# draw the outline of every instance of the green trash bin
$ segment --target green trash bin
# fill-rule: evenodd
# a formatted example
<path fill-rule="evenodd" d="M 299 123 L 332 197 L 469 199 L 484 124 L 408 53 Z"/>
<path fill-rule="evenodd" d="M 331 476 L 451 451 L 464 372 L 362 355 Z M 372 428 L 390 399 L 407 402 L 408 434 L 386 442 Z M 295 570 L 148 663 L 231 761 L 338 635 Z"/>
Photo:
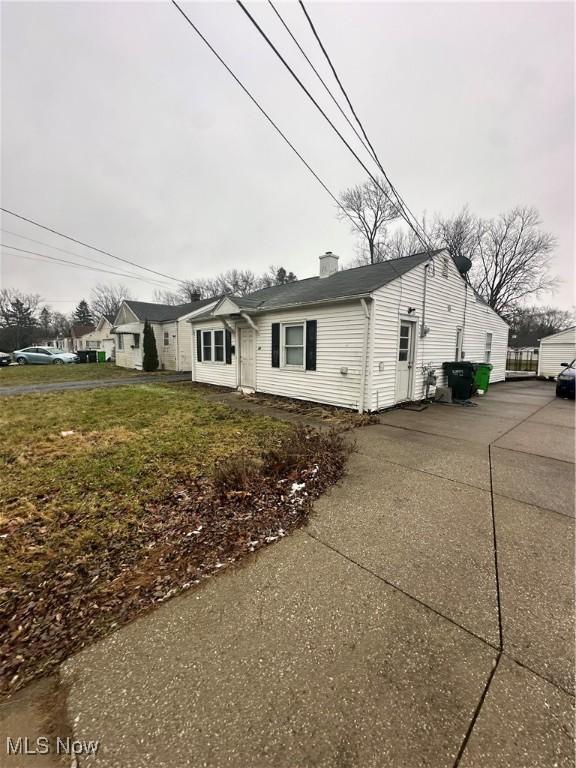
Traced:
<path fill-rule="evenodd" d="M 104 350 L 97 350 L 97 361 L 98 363 L 102 363 L 106 362 L 106 351 Z"/>
<path fill-rule="evenodd" d="M 447 377 L 447 381 L 452 391 L 452 396 L 454 400 L 464 401 L 469 399 L 475 393 L 476 389 L 475 377 L 477 364 L 467 361 L 451 361 L 442 363 L 443 369 Z"/>
<path fill-rule="evenodd" d="M 478 363 L 476 372 L 475 376 L 475 380 L 478 390 L 480 394 L 484 394 L 488 390 L 491 371 L 493 367 L 491 364 L 485 363 Z"/>

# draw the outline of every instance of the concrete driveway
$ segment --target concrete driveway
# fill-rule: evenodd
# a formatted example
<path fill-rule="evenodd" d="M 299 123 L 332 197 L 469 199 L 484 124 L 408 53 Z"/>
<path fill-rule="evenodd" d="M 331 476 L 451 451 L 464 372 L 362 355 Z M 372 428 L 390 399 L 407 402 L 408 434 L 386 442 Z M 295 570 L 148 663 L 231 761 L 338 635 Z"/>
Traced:
<path fill-rule="evenodd" d="M 573 766 L 574 600 L 574 404 L 554 399 L 554 385 L 537 381 L 494 386 L 476 408 L 435 405 L 422 412 L 394 411 L 382 415 L 382 423 L 353 432 L 358 444 L 345 480 L 317 503 L 310 526 L 169 603 L 70 659 L 62 666 L 57 711 L 66 713 L 59 726 L 79 739 L 100 739 L 97 757 L 81 759 L 80 766 L 252 768 L 441 768 L 544 768 Z"/>

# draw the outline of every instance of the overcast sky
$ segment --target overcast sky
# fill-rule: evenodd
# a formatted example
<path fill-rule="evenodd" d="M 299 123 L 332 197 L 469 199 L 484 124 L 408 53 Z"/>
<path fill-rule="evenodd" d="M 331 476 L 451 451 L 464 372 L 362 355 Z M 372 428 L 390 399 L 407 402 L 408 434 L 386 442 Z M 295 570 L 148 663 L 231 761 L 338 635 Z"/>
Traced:
<path fill-rule="evenodd" d="M 345 223 L 336 222 L 334 202 L 291 152 L 170 3 L 50 2 L 3 2 L 2 13 L 2 205 L 101 248 L 177 278 L 205 277 L 233 267 L 262 271 L 272 264 L 283 264 L 303 278 L 317 273 L 319 253 L 333 249 L 345 264 L 354 257 L 354 239 Z M 466 202 L 474 213 L 489 217 L 518 204 L 534 205 L 540 210 L 545 228 L 559 238 L 553 267 L 564 282 L 557 294 L 540 299 L 566 308 L 573 304 L 574 34 L 573 6 L 569 3 L 307 3 L 308 8 L 389 175 L 415 213 L 456 213 Z M 364 179 L 364 174 L 234 3 L 186 3 L 182 6 L 335 193 Z M 98 282 L 125 282 L 136 299 L 152 300 L 153 284 L 4 254 L 0 263 L 1 285 L 39 294 L 57 310 L 67 311 Z M 267 4 L 248 4 L 320 99 L 327 104 L 305 63 Z M 109 269 L 132 269 L 5 215 L 1 228 L 51 244 L 105 263 Z M 277 6 L 322 72 L 330 76 L 297 3 Z M 73 257 L 2 231 L 2 242 L 68 259 Z"/>

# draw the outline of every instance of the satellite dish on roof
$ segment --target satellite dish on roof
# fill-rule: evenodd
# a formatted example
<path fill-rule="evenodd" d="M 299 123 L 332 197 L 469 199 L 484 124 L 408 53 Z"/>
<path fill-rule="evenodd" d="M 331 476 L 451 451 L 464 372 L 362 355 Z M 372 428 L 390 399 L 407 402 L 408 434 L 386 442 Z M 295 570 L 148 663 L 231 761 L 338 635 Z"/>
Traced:
<path fill-rule="evenodd" d="M 472 265 L 472 263 L 470 259 L 464 256 L 454 256 L 454 262 L 457 268 L 461 275 L 465 275 L 470 269 Z"/>

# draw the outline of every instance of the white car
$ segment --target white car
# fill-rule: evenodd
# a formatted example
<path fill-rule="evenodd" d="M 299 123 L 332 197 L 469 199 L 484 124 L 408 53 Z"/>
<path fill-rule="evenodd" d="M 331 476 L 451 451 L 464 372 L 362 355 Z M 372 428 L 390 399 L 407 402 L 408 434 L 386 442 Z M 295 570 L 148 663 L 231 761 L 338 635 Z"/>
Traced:
<path fill-rule="evenodd" d="M 33 364 L 59 364 L 76 363 L 79 359 L 76 354 L 67 352 L 57 348 L 47 347 L 38 347 L 33 346 L 18 350 L 13 352 L 13 358 L 18 365 Z"/>

